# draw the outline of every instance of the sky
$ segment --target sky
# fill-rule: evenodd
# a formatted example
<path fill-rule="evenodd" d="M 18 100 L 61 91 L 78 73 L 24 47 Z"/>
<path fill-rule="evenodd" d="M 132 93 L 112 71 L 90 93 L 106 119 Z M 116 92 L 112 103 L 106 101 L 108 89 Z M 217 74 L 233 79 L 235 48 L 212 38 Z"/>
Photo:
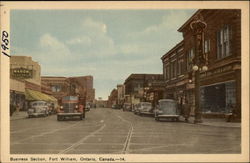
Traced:
<path fill-rule="evenodd" d="M 160 58 L 183 39 L 182 34 L 177 31 L 197 10 L 174 10 L 172 9 L 156 10 L 88 10 L 12 10 L 10 19 L 11 33 L 11 55 L 32 56 L 33 60 L 38 62 L 41 66 L 41 76 L 65 76 L 63 77 L 92 75 L 94 79 L 94 87 L 96 92 L 96 98 L 100 97 L 107 99 L 112 89 L 116 88 L 117 84 L 123 84 L 126 78 L 133 73 L 151 73 L 162 74 L 162 62 Z"/>

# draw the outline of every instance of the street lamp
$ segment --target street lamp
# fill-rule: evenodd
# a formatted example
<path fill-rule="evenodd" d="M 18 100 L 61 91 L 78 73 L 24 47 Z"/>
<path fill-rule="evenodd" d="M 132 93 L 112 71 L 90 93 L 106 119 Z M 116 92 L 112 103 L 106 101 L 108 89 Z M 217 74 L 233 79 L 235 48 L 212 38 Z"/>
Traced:
<path fill-rule="evenodd" d="M 199 15 L 194 18 L 194 20 L 190 23 L 190 27 L 193 33 L 193 35 L 195 46 L 195 54 L 193 62 L 194 66 L 193 65 L 193 70 L 195 73 L 195 118 L 194 123 L 202 123 L 202 114 L 200 106 L 200 72 L 205 71 L 207 71 L 208 67 L 206 65 L 207 63 L 206 58 L 204 55 L 203 49 L 204 37 L 204 30 L 206 29 L 207 25 L 203 20 L 202 16 L 200 15 Z"/>

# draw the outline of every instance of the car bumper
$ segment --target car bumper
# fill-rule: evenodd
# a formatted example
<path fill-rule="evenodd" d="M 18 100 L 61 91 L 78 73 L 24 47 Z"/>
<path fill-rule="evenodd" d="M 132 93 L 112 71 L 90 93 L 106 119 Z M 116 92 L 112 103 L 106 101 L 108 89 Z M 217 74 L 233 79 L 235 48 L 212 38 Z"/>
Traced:
<path fill-rule="evenodd" d="M 166 115 L 162 114 L 164 115 L 156 115 L 156 117 L 163 118 L 177 118 L 181 116 L 179 115 Z"/>
<path fill-rule="evenodd" d="M 57 115 L 64 116 L 79 116 L 83 114 L 84 113 L 57 113 Z"/>

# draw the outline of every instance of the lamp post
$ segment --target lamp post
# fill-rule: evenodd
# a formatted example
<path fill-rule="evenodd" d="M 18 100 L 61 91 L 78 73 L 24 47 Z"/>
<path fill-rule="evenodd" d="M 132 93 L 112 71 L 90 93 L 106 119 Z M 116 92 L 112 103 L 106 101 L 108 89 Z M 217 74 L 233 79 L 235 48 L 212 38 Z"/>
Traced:
<path fill-rule="evenodd" d="M 203 20 L 202 16 L 200 15 L 199 15 L 194 18 L 194 20 L 190 23 L 190 27 L 193 33 L 194 42 L 195 46 L 194 50 L 195 54 L 193 61 L 193 70 L 195 73 L 195 118 L 194 123 L 202 123 L 202 114 L 200 106 L 200 72 L 205 71 L 207 71 L 207 63 L 203 48 L 204 38 L 204 30 L 206 29 L 207 25 Z"/>

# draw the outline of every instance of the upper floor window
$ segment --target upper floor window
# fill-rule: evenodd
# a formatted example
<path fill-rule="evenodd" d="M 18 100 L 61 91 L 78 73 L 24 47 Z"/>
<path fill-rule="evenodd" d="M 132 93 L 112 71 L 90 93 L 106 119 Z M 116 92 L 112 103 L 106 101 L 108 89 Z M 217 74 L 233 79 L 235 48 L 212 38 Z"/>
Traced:
<path fill-rule="evenodd" d="M 183 69 L 184 65 L 184 61 L 185 60 L 182 59 L 178 60 L 178 75 L 179 75 L 183 74 L 184 70 Z"/>
<path fill-rule="evenodd" d="M 60 92 L 62 89 L 61 85 L 56 85 L 52 86 L 52 92 Z"/>
<path fill-rule="evenodd" d="M 204 46 L 204 52 L 206 53 L 210 52 L 210 40 L 208 38 L 206 41 L 205 39 Z"/>
<path fill-rule="evenodd" d="M 193 65 L 192 61 L 194 57 L 194 48 L 190 48 L 192 49 L 188 50 L 187 55 L 187 70 L 191 70 L 192 68 L 192 63 Z"/>
<path fill-rule="evenodd" d="M 231 48 L 232 32 L 231 27 L 228 25 L 226 25 L 217 32 L 217 59 L 220 59 L 228 56 L 231 55 Z"/>
<path fill-rule="evenodd" d="M 168 64 L 166 67 L 166 79 L 169 80 L 170 78 L 170 66 Z"/>

